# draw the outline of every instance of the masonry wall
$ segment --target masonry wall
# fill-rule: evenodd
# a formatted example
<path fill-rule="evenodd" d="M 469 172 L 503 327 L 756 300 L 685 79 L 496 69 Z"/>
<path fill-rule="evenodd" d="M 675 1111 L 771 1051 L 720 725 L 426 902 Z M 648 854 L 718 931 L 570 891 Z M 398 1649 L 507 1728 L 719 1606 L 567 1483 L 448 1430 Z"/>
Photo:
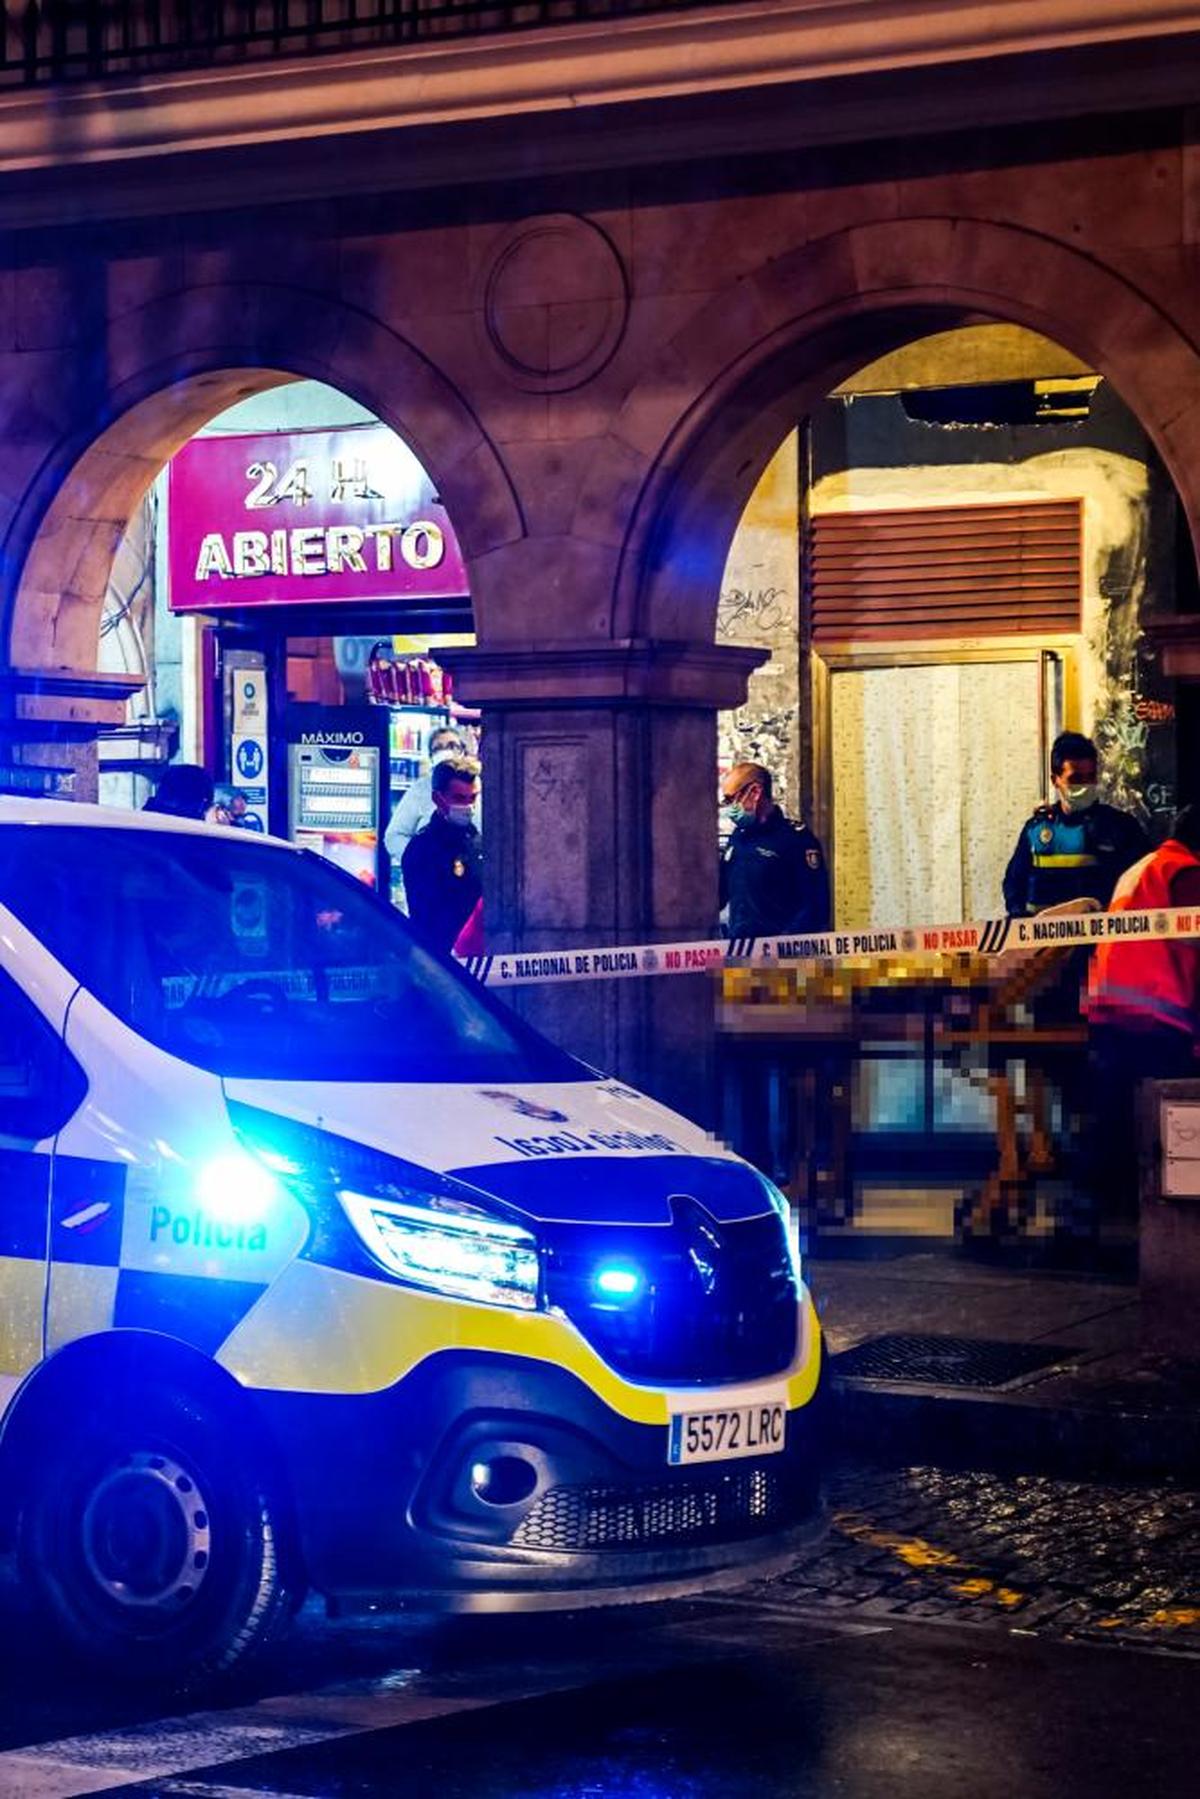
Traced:
<path fill-rule="evenodd" d="M 1192 277 L 1200 236 L 1200 162 L 1189 122 L 1177 113 L 853 148 L 754 156 L 390 196 L 256 205 L 253 161 L 230 170 L 237 210 L 181 214 L 166 165 L 160 203 L 135 220 L 106 224 L 104 192 L 93 194 L 93 225 L 9 233 L 0 247 L 0 577 L 9 661 L 25 670 L 95 670 L 100 610 L 115 544 L 146 486 L 175 447 L 223 406 L 288 374 L 327 380 L 405 434 L 434 476 L 466 548 L 480 648 L 460 654 L 459 689 L 489 710 L 489 824 L 508 844 L 489 899 L 497 947 L 687 937 L 712 927 L 716 714 L 741 701 L 754 656 L 716 638 L 723 575 L 737 519 L 788 428 L 852 369 L 923 331 L 987 317 L 1012 318 L 1052 336 L 1110 378 L 1155 441 L 1194 526 L 1200 477 L 1200 289 Z M 712 1014 L 704 978 L 575 991 L 546 1004 L 595 1060 L 687 1089 L 687 1069 L 654 1070 Z M 27 722 L 96 713 L 102 702 L 57 690 L 7 699 Z M 547 812 L 540 768 L 556 756 L 560 812 Z"/>

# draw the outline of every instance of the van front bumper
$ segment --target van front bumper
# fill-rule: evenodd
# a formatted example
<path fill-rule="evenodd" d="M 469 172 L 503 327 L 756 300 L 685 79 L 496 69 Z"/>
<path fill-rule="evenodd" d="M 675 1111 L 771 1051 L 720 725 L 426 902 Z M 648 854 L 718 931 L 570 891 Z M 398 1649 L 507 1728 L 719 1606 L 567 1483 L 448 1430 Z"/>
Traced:
<path fill-rule="evenodd" d="M 634 1422 L 619 1415 L 572 1373 L 522 1358 L 448 1350 L 430 1357 L 399 1384 L 372 1395 L 343 1396 L 257 1391 L 253 1396 L 278 1450 L 310 1584 L 340 1606 L 467 1611 L 559 1609 L 689 1593 L 768 1574 L 822 1534 L 821 1483 L 824 1405 L 821 1386 L 807 1404 L 789 1411 L 785 1450 L 771 1455 L 672 1468 L 667 1461 L 668 1427 Z M 497 1498 L 482 1495 L 481 1471 L 500 1469 Z"/>

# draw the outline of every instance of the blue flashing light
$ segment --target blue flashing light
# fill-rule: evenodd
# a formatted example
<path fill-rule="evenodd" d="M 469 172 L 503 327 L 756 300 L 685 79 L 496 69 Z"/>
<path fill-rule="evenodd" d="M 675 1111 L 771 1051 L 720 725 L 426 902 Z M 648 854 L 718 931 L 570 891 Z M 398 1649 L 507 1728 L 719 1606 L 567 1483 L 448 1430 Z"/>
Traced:
<path fill-rule="evenodd" d="M 215 1156 L 200 1166 L 195 1178 L 196 1197 L 205 1214 L 214 1221 L 232 1226 L 246 1226 L 262 1222 L 279 1197 L 280 1187 L 275 1175 L 259 1161 L 244 1151 L 237 1150 Z"/>
<path fill-rule="evenodd" d="M 637 1296 L 642 1286 L 642 1273 L 628 1264 L 605 1264 L 598 1269 L 594 1282 L 597 1292 L 608 1299 L 629 1300 Z"/>

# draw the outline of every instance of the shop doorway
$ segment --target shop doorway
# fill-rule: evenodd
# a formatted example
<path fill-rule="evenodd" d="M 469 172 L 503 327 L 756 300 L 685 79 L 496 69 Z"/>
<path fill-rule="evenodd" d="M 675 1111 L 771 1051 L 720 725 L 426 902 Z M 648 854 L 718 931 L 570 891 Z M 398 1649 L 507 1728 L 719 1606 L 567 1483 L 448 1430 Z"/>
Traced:
<path fill-rule="evenodd" d="M 1003 876 L 1025 821 L 1049 798 L 1049 748 L 1062 729 L 1083 730 L 1098 742 L 1105 800 L 1138 816 L 1153 842 L 1162 836 L 1191 779 L 1179 743 L 1190 716 L 1154 647 L 1156 623 L 1192 603 L 1178 579 L 1179 498 L 1144 429 L 1095 370 L 1035 333 L 1001 325 L 965 327 L 916 341 L 849 376 L 782 441 L 747 505 L 724 568 L 717 639 L 770 651 L 744 706 L 720 719 L 721 761 L 758 760 L 773 768 L 785 809 L 817 831 L 831 866 L 836 929 L 869 932 L 994 918 L 1005 910 Z M 1074 1230 L 1086 1113 L 1085 1038 L 1076 971 L 1054 954 L 1017 966 L 973 956 L 914 954 L 886 965 L 867 956 L 726 980 L 721 1033 L 729 1136 L 768 1167 L 800 1204 L 814 1243 L 831 1249 L 921 1239 L 1051 1246 Z"/>
<path fill-rule="evenodd" d="M 771 764 L 786 809 L 818 831 L 833 869 L 836 926 L 855 930 L 993 916 L 1002 909 L 1001 876 L 1021 823 L 1048 794 L 1048 748 L 1064 727 L 1094 733 L 1101 751 L 1106 796 L 1162 835 L 1181 792 L 1174 691 L 1152 646 L 1155 621 L 1176 611 L 1178 497 L 1144 430 L 1105 381 L 1059 346 L 1015 326 L 974 326 L 921 339 L 850 376 L 778 446 L 746 508 L 726 560 L 717 624 L 717 640 L 769 651 L 745 706 L 720 718 L 720 760 L 753 759 Z"/>
<path fill-rule="evenodd" d="M 129 525 L 115 558 L 101 626 L 101 665 L 142 676 L 123 727 L 103 734 L 98 745 L 100 799 L 113 805 L 143 805 L 173 761 L 200 762 L 209 771 L 222 819 L 301 842 L 402 906 L 401 853 L 431 808 L 427 777 L 438 733 L 478 755 L 479 717 L 458 705 L 437 651 L 475 641 L 466 570 L 452 522 L 427 472 L 407 445 L 368 411 L 322 383 L 301 380 L 240 401 L 208 422 L 172 456 Z"/>

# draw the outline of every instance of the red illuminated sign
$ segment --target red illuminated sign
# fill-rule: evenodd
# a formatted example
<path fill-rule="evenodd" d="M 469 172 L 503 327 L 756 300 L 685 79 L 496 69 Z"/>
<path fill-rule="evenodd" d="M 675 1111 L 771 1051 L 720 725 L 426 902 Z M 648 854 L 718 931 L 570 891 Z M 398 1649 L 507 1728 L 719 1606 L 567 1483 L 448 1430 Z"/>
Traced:
<path fill-rule="evenodd" d="M 193 438 L 169 464 L 169 536 L 170 608 L 175 612 L 223 610 L 236 607 L 440 599 L 468 593 L 466 570 L 452 526 L 423 467 L 402 440 L 384 426 Z"/>

